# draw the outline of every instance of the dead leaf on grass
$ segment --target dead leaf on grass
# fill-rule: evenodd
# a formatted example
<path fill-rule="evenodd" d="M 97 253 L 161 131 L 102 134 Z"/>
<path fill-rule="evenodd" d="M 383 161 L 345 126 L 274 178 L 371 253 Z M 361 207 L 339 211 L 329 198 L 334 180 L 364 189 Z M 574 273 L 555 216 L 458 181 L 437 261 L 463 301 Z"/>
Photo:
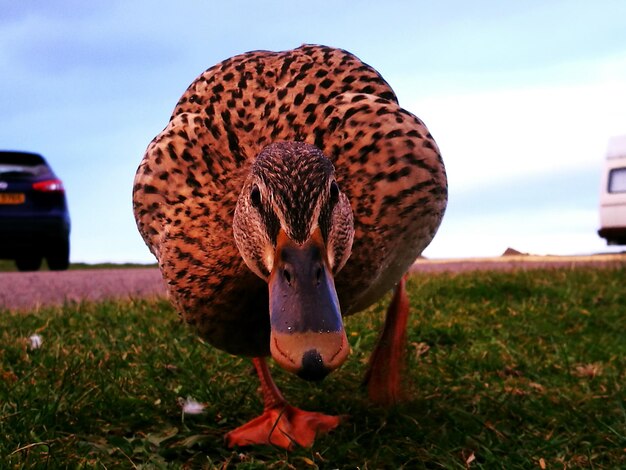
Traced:
<path fill-rule="evenodd" d="M 6 371 L 0 370 L 0 378 L 4 381 L 8 383 L 13 383 L 17 382 L 18 378 L 16 374 L 11 371 Z"/>
<path fill-rule="evenodd" d="M 411 345 L 415 350 L 416 359 L 417 359 L 426 354 L 427 354 L 430 349 L 430 347 L 427 343 L 423 342 L 412 342 Z"/>
<path fill-rule="evenodd" d="M 575 366 L 574 371 L 575 375 L 581 378 L 587 378 L 592 379 L 598 376 L 602 375 L 603 368 L 601 363 L 591 363 L 587 364 L 580 364 Z"/>
<path fill-rule="evenodd" d="M 521 371 L 517 370 L 515 365 L 507 365 L 501 370 L 497 372 L 498 376 L 502 378 L 511 377 L 522 377 L 523 375 Z"/>
<path fill-rule="evenodd" d="M 487 420 L 484 424 L 486 428 L 493 432 L 497 435 L 499 439 L 504 440 L 506 439 L 506 436 L 496 428 L 494 424 L 488 421 Z"/>
<path fill-rule="evenodd" d="M 301 457 L 300 459 L 308 466 L 313 467 L 317 467 L 317 466 L 314 462 L 314 461 L 307 457 Z"/>
<path fill-rule="evenodd" d="M 528 395 L 528 392 L 517 387 L 505 386 L 504 389 L 505 393 L 515 396 L 524 396 Z"/>

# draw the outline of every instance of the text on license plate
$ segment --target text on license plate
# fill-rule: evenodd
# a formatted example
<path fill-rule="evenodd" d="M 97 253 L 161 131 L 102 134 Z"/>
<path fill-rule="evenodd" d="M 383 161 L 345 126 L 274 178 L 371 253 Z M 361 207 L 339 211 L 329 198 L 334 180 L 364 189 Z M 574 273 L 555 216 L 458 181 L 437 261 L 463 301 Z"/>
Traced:
<path fill-rule="evenodd" d="M 25 193 L 0 193 L 0 204 L 21 204 L 25 202 Z"/>

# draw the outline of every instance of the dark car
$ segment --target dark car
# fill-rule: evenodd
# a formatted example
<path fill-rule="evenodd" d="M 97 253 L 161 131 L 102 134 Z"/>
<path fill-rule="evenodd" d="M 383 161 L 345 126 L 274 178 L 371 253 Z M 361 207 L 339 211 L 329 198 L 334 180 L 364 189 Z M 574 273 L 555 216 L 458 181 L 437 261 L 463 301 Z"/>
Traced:
<path fill-rule="evenodd" d="M 66 270 L 69 265 L 69 250 L 70 220 L 64 188 L 62 182 L 54 173 L 43 157 L 39 154 L 24 152 L 0 151 L 0 259 L 13 259 L 19 271 L 34 271 L 39 269 L 45 257 L 51 270 Z"/>

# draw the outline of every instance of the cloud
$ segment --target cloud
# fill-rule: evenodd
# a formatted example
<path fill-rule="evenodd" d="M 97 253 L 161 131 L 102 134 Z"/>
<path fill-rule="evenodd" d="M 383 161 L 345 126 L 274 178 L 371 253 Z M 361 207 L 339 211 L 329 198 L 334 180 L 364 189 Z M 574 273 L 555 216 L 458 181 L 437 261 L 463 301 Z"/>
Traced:
<path fill-rule="evenodd" d="M 104 11 L 92 9 L 78 10 L 82 15 L 70 9 L 68 14 L 60 14 L 54 9 L 24 11 L 22 15 L 7 23 L 0 35 L 0 44 L 10 44 L 2 55 L 2 61 L 11 66 L 11 76 L 32 74 L 47 78 L 53 75 L 70 74 L 77 69 L 83 73 L 88 70 L 92 73 L 110 73 L 116 70 L 124 70 L 127 75 L 134 69 L 149 67 L 154 68 L 166 63 L 175 63 L 178 51 L 168 42 L 166 37 L 153 34 L 143 34 L 146 23 L 138 22 L 134 24 L 125 12 L 114 8 Z"/>
<path fill-rule="evenodd" d="M 409 109 L 419 109 L 419 115 L 423 118 L 439 144 L 447 167 L 451 187 L 462 188 L 482 187 L 487 182 L 495 182 L 547 172 L 561 171 L 565 168 L 578 168 L 601 164 L 609 136 L 626 132 L 626 80 L 623 82 L 507 90 L 430 98 L 421 100 Z"/>
<path fill-rule="evenodd" d="M 70 18 L 83 19 L 91 18 L 104 12 L 108 9 L 104 4 L 96 2 L 85 2 L 82 0 L 64 0 L 61 2 L 38 2 L 35 7 L 32 2 L 5 2 L 2 6 L 3 13 L 0 17 L 0 24 L 13 24 L 34 16 L 47 19 L 66 19 Z"/>
<path fill-rule="evenodd" d="M 426 257 L 440 258 L 500 256 L 508 246 L 527 253 L 543 255 L 550 254 L 559 255 L 587 254 L 600 252 L 617 251 L 619 247 L 609 248 L 597 234 L 598 222 L 598 210 L 580 210 L 570 209 L 556 211 L 552 209 L 546 210 L 538 208 L 499 214 L 498 217 L 483 215 L 478 211 L 459 218 L 445 218 L 443 223 L 435 239 L 424 253 Z"/>
<path fill-rule="evenodd" d="M 586 61 L 555 67 L 551 83 L 541 86 L 502 88 L 447 94 L 440 93 L 420 98 L 414 90 L 407 93 L 411 98 L 405 106 L 423 118 L 439 144 L 448 172 L 450 195 L 448 210 L 439 233 L 425 254 L 435 257 L 474 256 L 496 256 L 510 245 L 519 250 L 540 254 L 588 253 L 607 250 L 604 241 L 597 236 L 600 177 L 609 137 L 626 132 L 626 56 L 615 56 L 593 62 L 593 67 Z"/>
<path fill-rule="evenodd" d="M 439 258 L 471 256 L 498 256 L 509 246 L 524 252 L 536 254 L 570 254 L 608 251 L 603 240 L 598 237 L 599 217 L 598 211 L 601 164 L 585 168 L 575 169 L 565 168 L 561 171 L 514 178 L 498 181 L 485 181 L 483 186 L 456 190 L 451 187 L 449 205 L 441 227 L 433 243 L 425 252 L 426 256 Z"/>
<path fill-rule="evenodd" d="M 484 252 L 525 232 L 529 240 L 540 232 L 528 232 L 528 227 L 540 227 L 547 240 L 563 238 L 547 214 L 563 208 L 570 219 L 562 224 L 593 234 L 597 175 L 609 135 L 626 133 L 626 54 L 626 37 L 621 32 L 626 3 L 612 0 L 584 3 L 562 1 L 495 2 L 491 1 L 435 3 L 426 8 L 418 2 L 365 0 L 357 5 L 329 0 L 303 5 L 275 0 L 264 2 L 207 2 L 203 0 L 86 2 L 79 0 L 62 0 L 51 2 L 5 2 L 0 19 L 0 67 L 4 72 L 0 96 L 3 112 L 2 147 L 42 151 L 65 181 L 73 218 L 73 260 L 151 258 L 138 236 L 129 206 L 131 181 L 146 145 L 164 127 L 178 98 L 199 73 L 224 58 L 253 49 L 287 50 L 304 42 L 325 43 L 350 50 L 378 69 L 396 90 L 403 105 L 425 120 L 441 148 L 450 180 L 450 208 L 433 248 L 442 253 L 455 253 L 471 233 L 483 233 L 468 245 L 466 256 L 475 253 L 480 242 Z M 506 211 L 523 215 L 525 228 Z M 585 229 L 574 218 L 585 216 Z M 547 198 L 554 203 L 542 213 Z"/>

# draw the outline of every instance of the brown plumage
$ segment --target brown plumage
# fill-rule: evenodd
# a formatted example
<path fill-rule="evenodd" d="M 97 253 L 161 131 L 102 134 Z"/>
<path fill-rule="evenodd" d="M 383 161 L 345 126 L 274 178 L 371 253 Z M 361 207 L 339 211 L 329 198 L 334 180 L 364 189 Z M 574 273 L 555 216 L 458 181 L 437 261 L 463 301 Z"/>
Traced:
<path fill-rule="evenodd" d="M 396 285 L 404 273 L 433 238 L 446 208 L 447 192 L 444 166 L 432 136 L 417 117 L 400 107 L 393 91 L 376 71 L 346 51 L 322 46 L 307 45 L 285 52 L 256 51 L 235 56 L 207 70 L 194 81 L 180 99 L 166 128 L 151 142 L 136 175 L 133 200 L 139 230 L 158 261 L 172 301 L 185 320 L 214 346 L 237 355 L 268 356 L 271 332 L 268 289 L 278 239 L 284 234 L 287 242 L 299 246 L 316 233 L 329 266 L 343 316 L 353 314 L 367 307 Z"/>

